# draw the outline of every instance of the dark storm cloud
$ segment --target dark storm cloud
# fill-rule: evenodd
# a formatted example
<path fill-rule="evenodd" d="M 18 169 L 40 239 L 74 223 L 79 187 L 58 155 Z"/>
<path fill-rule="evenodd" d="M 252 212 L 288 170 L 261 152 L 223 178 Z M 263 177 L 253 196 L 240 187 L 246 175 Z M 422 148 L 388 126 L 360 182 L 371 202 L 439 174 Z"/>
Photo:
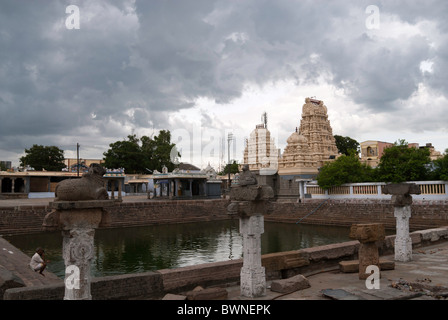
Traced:
<path fill-rule="evenodd" d="M 422 82 L 447 96 L 448 40 L 445 35 L 434 48 L 427 36 L 418 34 L 387 39 L 365 29 L 366 7 L 374 3 L 380 8 L 381 17 L 394 16 L 399 20 L 413 25 L 426 20 L 433 22 L 440 34 L 444 34 L 448 25 L 444 16 L 448 8 L 444 1 L 419 2 L 393 1 L 301 1 L 283 0 L 276 1 L 260 0 L 233 1 L 223 0 L 168 1 L 127 0 L 119 1 L 36 1 L 23 3 L 12 0 L 3 0 L 0 4 L 0 149 L 15 147 L 18 153 L 28 146 L 26 137 L 42 138 L 41 144 L 58 143 L 58 136 L 88 136 L 90 128 L 112 142 L 123 137 L 125 128 L 147 128 L 168 129 L 170 112 L 192 107 L 196 98 L 205 97 L 220 103 L 228 103 L 241 96 L 246 83 L 263 84 L 292 79 L 299 85 L 313 83 L 319 75 L 344 91 L 355 102 L 367 110 L 385 111 L 399 108 L 397 101 L 409 99 Z M 65 25 L 65 8 L 72 4 L 80 6 L 80 30 L 66 30 Z M 421 61 L 430 59 L 433 63 L 434 73 L 424 74 L 419 69 Z M 19 144 L 17 136 L 24 136 Z"/>

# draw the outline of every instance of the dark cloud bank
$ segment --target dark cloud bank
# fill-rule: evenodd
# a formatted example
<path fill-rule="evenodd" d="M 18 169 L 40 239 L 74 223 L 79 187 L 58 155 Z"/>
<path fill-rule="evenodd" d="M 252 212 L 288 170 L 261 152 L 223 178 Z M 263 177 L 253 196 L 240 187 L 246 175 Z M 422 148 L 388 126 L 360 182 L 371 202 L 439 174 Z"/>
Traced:
<path fill-rule="evenodd" d="M 170 112 L 193 107 L 195 99 L 205 96 L 219 104 L 228 103 L 241 96 L 246 83 L 262 85 L 282 80 L 292 80 L 299 86 L 313 83 L 317 75 L 324 75 L 329 83 L 343 90 L 350 99 L 366 112 L 382 112 L 395 111 L 418 90 L 419 84 L 423 84 L 441 97 L 447 98 L 448 43 L 446 15 L 448 3 L 444 1 L 376 1 L 282 1 L 254 0 L 250 1 L 206 0 L 178 1 L 26 1 L 2 0 L 0 4 L 0 143 L 0 158 L 20 153 L 34 143 L 71 148 L 78 140 L 91 146 L 106 146 L 130 133 L 130 128 L 169 129 Z M 366 7 L 371 4 L 378 5 L 383 21 L 395 20 L 412 27 L 427 23 L 440 35 L 418 33 L 389 38 L 381 37 L 365 27 Z M 80 30 L 68 30 L 64 23 L 69 15 L 64 10 L 72 3 L 80 8 Z M 431 130 L 447 130 L 448 116 L 444 113 L 433 115 L 437 120 L 431 126 Z M 432 72 L 421 72 L 421 61 L 431 61 Z"/>

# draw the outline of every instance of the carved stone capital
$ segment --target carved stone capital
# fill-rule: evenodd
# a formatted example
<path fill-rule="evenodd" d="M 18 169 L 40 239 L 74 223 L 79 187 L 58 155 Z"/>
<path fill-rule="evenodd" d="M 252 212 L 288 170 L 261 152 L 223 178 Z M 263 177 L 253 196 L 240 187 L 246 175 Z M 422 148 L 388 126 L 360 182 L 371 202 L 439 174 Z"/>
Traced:
<path fill-rule="evenodd" d="M 391 199 L 394 206 L 398 206 L 400 207 L 410 205 L 412 204 L 412 198 L 411 194 L 421 194 L 420 187 L 414 183 L 399 183 L 397 184 L 389 184 L 385 185 L 382 189 L 383 193 L 392 195 Z"/>
<path fill-rule="evenodd" d="M 51 202 L 49 207 L 54 209 L 45 216 L 43 223 L 43 229 L 47 231 L 62 230 L 68 230 L 78 228 L 91 228 L 95 229 L 99 227 L 109 226 L 110 220 L 109 212 L 103 209 L 114 205 L 113 200 L 97 200 L 95 201 L 59 201 Z"/>

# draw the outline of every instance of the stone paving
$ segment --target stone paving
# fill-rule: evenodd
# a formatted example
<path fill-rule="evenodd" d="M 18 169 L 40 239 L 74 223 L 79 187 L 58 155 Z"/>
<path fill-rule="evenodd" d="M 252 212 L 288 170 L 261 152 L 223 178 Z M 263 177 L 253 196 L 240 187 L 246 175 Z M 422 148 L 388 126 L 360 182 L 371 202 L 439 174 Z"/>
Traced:
<path fill-rule="evenodd" d="M 305 289 L 286 294 L 275 293 L 269 289 L 270 281 L 265 296 L 255 300 L 387 300 L 402 300 L 406 299 L 419 300 L 443 300 L 448 298 L 448 241 L 431 246 L 419 248 L 413 251 L 413 260 L 408 262 L 395 262 L 395 269 L 381 271 L 380 289 L 367 289 L 365 280 L 360 280 L 357 273 L 344 273 L 335 268 L 312 274 L 303 274 L 308 280 L 311 286 Z M 229 300 L 245 300 L 239 296 L 239 286 L 228 287 Z M 394 260 L 394 255 L 380 257 L 383 259 Z"/>

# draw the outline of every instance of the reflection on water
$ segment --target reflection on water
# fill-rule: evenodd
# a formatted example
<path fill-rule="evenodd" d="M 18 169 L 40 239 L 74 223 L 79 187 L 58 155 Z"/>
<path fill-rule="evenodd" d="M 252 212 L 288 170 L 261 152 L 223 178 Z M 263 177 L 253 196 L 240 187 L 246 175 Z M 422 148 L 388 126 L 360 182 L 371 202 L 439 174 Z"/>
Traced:
<path fill-rule="evenodd" d="M 232 260 L 242 258 L 242 241 L 237 218 L 234 220 L 151 226 L 96 230 L 95 237 L 95 257 L 92 262 L 92 273 L 93 277 L 150 271 L 168 268 L 174 268 L 211 262 Z M 277 223 L 265 222 L 265 232 L 262 236 L 262 254 L 287 251 L 333 243 L 348 241 L 349 228 L 343 227 Z M 43 247 L 46 252 L 46 258 L 52 261 L 46 268 L 63 279 L 65 267 L 62 257 L 62 236 L 60 231 L 26 235 L 10 236 L 3 237 L 31 257 L 37 247 Z"/>

